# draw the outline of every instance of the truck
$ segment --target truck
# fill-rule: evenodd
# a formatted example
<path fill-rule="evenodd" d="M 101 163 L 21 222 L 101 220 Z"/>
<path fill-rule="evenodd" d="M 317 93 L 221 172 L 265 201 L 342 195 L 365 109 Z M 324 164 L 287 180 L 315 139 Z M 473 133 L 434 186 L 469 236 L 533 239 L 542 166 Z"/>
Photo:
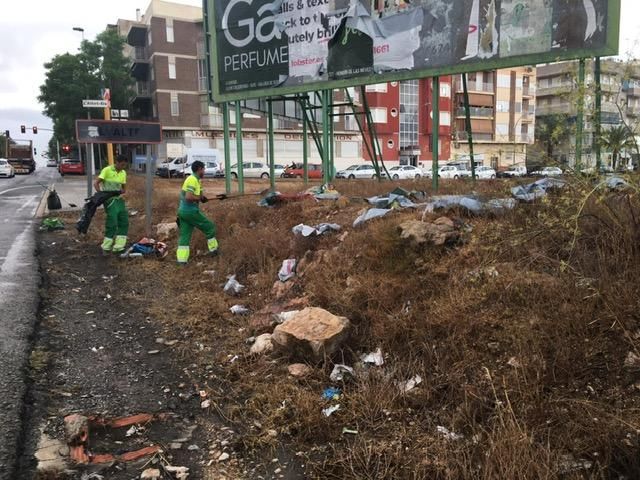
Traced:
<path fill-rule="evenodd" d="M 16 173 L 19 174 L 31 174 L 36 168 L 36 163 L 33 154 L 33 145 L 32 141 L 23 141 L 8 139 L 7 146 L 7 161 L 13 166 Z"/>

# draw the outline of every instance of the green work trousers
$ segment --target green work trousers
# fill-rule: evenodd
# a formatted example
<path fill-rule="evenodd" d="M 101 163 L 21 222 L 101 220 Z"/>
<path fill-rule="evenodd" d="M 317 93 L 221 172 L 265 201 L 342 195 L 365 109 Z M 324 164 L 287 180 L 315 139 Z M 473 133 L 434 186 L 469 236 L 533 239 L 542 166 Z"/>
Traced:
<path fill-rule="evenodd" d="M 190 243 L 193 231 L 196 228 L 203 232 L 207 240 L 208 249 L 210 253 L 216 252 L 218 247 L 218 243 L 215 237 L 216 233 L 216 229 L 215 224 L 208 219 L 198 210 L 197 211 L 178 211 L 179 226 L 179 239 L 177 253 L 177 263 L 184 264 L 188 262 L 190 255 Z"/>
<path fill-rule="evenodd" d="M 105 238 L 113 238 L 117 236 L 128 236 L 129 220 L 128 213 L 124 199 L 118 197 L 114 197 L 105 203 L 106 220 L 105 223 Z"/>

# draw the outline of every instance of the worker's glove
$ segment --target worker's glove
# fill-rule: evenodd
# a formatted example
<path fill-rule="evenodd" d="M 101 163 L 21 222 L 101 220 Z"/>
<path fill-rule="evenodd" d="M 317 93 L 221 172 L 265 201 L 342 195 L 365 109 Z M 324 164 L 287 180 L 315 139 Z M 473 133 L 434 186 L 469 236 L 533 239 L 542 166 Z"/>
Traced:
<path fill-rule="evenodd" d="M 201 196 L 200 201 L 200 202 L 204 204 L 208 202 L 210 200 L 204 196 Z"/>

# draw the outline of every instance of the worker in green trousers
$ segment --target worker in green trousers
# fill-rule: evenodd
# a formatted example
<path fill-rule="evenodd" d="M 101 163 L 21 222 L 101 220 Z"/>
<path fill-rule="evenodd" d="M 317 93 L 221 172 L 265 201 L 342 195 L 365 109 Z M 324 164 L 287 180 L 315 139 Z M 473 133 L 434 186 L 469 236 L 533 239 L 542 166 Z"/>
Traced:
<path fill-rule="evenodd" d="M 201 181 L 204 176 L 205 170 L 205 166 L 203 162 L 199 161 L 195 161 L 192 166 L 192 174 L 184 182 L 180 194 L 180 200 L 178 212 L 179 238 L 177 253 L 177 263 L 183 265 L 187 264 L 190 256 L 190 243 L 193 231 L 196 228 L 203 232 L 207 240 L 208 250 L 210 255 L 215 255 L 218 251 L 218 242 L 216 238 L 216 229 L 215 224 L 208 219 L 199 209 L 199 203 L 205 203 L 209 200 L 203 195 Z"/>
<path fill-rule="evenodd" d="M 126 193 L 127 173 L 126 174 L 127 158 L 121 155 L 117 157 L 114 165 L 107 166 L 101 172 L 94 184 L 96 191 L 111 192 L 119 192 L 119 195 L 107 200 L 104 205 L 106 215 L 105 226 L 105 232 L 102 247 L 103 252 L 123 253 L 126 247 L 129 224 L 128 212 L 126 206 L 124 197 Z"/>

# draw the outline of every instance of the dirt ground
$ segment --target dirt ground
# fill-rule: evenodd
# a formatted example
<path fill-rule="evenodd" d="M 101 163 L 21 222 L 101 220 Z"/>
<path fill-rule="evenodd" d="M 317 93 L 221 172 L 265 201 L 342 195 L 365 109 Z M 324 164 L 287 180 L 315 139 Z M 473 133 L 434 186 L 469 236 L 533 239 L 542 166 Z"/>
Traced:
<path fill-rule="evenodd" d="M 67 231 L 42 235 L 41 256 L 45 282 L 41 321 L 43 327 L 34 359 L 35 409 L 49 437 L 61 438 L 62 418 L 69 413 L 121 416 L 139 413 L 172 413 L 171 417 L 127 438 L 97 435 L 99 451 L 127 451 L 154 443 L 166 448 L 157 463 L 189 466 L 192 478 L 439 479 L 640 478 L 640 314 L 640 220 L 637 178 L 625 192 L 596 189 L 592 179 L 572 179 L 564 190 L 501 215 L 472 215 L 464 209 L 429 213 L 419 209 L 399 210 L 356 229 L 351 224 L 367 205 L 364 198 L 393 190 L 395 183 L 340 182 L 335 186 L 344 195 L 339 201 L 302 201 L 266 208 L 257 206 L 264 183 L 249 183 L 246 197 L 209 202 L 202 210 L 218 224 L 221 253 L 216 259 L 204 255 L 205 241 L 198 233 L 192 241 L 194 256 L 187 268 L 174 265 L 176 234 L 167 240 L 172 251 L 166 260 L 103 258 L 98 251 L 102 219 L 99 213 L 87 238 L 77 239 L 69 217 Z M 249 350 L 257 335 L 271 333 L 277 323 L 273 314 L 307 305 L 322 308 L 351 320 L 352 334 L 336 355 L 319 362 L 286 351 L 254 356 Z M 445 215 L 456 239 L 444 245 L 415 244 L 399 235 L 406 221 L 433 223 Z M 508 198 L 512 182 L 443 182 L 440 194 L 476 193 L 482 198 Z M 155 182 L 153 224 L 174 220 L 179 180 Z M 297 238 L 290 229 L 300 223 L 314 225 L 325 222 L 341 224 L 341 231 L 316 238 Z M 290 258 L 304 262 L 294 279 L 281 286 L 276 277 L 283 260 Z M 142 464 L 113 464 L 105 478 L 138 478 Z M 331 382 L 329 375 L 337 363 L 355 367 L 355 377 Z M 133 178 L 129 205 L 142 212 L 142 179 Z M 222 292 L 230 274 L 247 287 L 237 298 Z M 379 348 L 385 361 L 381 366 L 364 366 L 360 357 Z M 144 217 L 132 216 L 130 240 L 143 236 Z M 301 361 L 311 369 L 305 377 L 291 377 L 288 366 Z M 427 182 L 403 182 L 404 189 L 431 192 Z M 304 190 L 300 182 L 285 182 L 278 188 L 288 193 Z M 341 389 L 338 401 L 322 400 L 327 387 Z M 249 315 L 233 315 L 229 309 L 236 304 L 248 307 Z M 205 182 L 205 192 L 220 192 L 221 182 Z M 341 408 L 328 418 L 321 411 L 338 403 Z M 177 451 L 170 444 L 191 434 Z M 406 389 L 407 381 L 419 377 L 416 388 Z"/>

